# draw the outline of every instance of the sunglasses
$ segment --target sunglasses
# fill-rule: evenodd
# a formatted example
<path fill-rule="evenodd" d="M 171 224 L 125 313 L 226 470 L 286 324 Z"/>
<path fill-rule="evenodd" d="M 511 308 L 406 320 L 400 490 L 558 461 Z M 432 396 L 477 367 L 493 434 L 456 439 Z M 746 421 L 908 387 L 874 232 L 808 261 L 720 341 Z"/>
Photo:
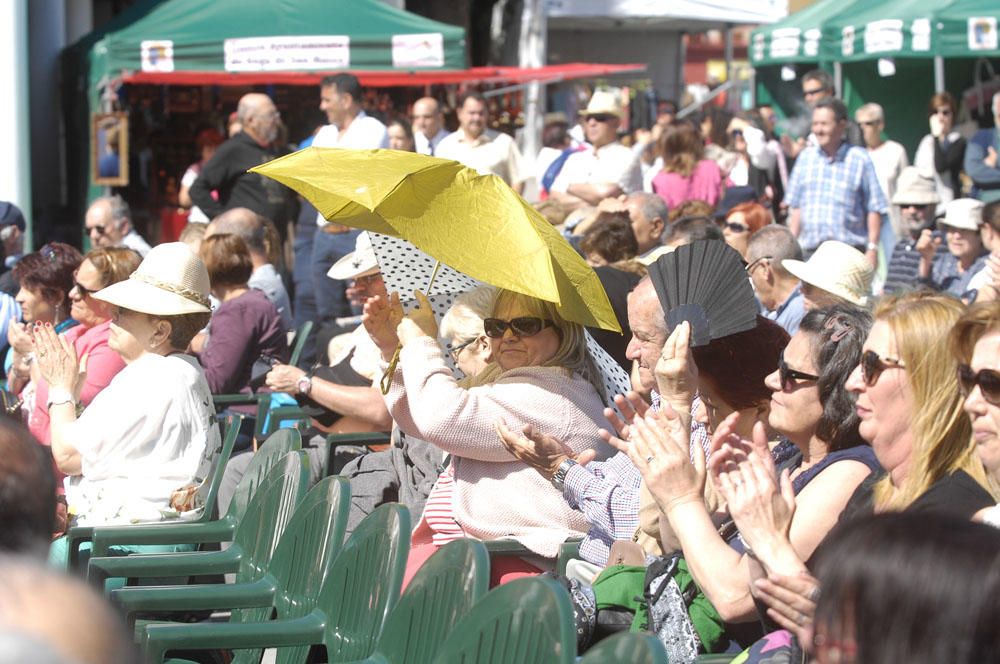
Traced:
<path fill-rule="evenodd" d="M 730 138 L 734 139 L 743 137 L 743 131 L 739 129 L 737 129 L 729 132 L 729 134 Z"/>
<path fill-rule="evenodd" d="M 458 345 L 449 348 L 448 351 L 454 361 L 457 362 L 459 358 L 460 352 L 476 341 L 477 337 L 473 337 L 473 338 Z"/>
<path fill-rule="evenodd" d="M 719 227 L 725 228 L 735 233 L 742 233 L 746 232 L 750 229 L 745 225 L 734 222 L 721 222 Z"/>
<path fill-rule="evenodd" d="M 617 117 L 610 114 L 590 114 L 585 116 L 585 120 L 588 121 L 593 120 L 600 123 L 606 123 L 611 121 Z"/>
<path fill-rule="evenodd" d="M 962 364 L 958 365 L 958 376 L 959 384 L 962 395 L 967 397 L 974 389 L 978 385 L 985 400 L 994 405 L 1000 405 L 1000 373 L 986 368 L 975 373 L 969 365 Z"/>
<path fill-rule="evenodd" d="M 874 386 L 882 372 L 889 368 L 906 368 L 901 360 L 894 358 L 886 358 L 879 356 L 876 352 L 869 350 L 863 352 L 860 365 L 863 380 L 868 387 Z"/>
<path fill-rule="evenodd" d="M 820 94 L 826 91 L 826 88 L 821 87 L 819 88 L 815 88 L 811 90 L 803 90 L 803 96 L 812 96 Z"/>
<path fill-rule="evenodd" d="M 819 376 L 795 370 L 790 368 L 785 361 L 784 362 L 783 353 L 778 362 L 779 378 L 781 385 L 783 391 L 792 391 L 797 385 L 797 381 L 801 380 L 806 381 L 815 381 L 819 380 Z"/>
<path fill-rule="evenodd" d="M 354 288 L 363 288 L 368 286 L 382 278 L 381 272 L 376 272 L 375 274 L 356 277 L 353 280 L 353 284 Z"/>
<path fill-rule="evenodd" d="M 491 338 L 502 338 L 509 328 L 516 337 L 530 337 L 536 335 L 546 328 L 555 326 L 553 321 L 536 317 L 520 317 L 507 321 L 496 318 L 485 318 L 484 323 L 484 330 L 486 335 Z"/>
<path fill-rule="evenodd" d="M 77 290 L 81 299 L 87 298 L 99 289 L 89 289 L 84 286 L 74 279 L 73 281 L 73 285 Z"/>

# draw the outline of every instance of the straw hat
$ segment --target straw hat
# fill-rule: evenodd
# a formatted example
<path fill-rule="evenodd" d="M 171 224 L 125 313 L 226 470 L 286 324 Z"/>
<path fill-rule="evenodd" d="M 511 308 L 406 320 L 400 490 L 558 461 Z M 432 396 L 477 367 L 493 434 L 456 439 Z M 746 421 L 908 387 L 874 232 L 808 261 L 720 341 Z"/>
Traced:
<path fill-rule="evenodd" d="M 622 118 L 624 114 L 620 99 L 614 91 L 608 90 L 597 90 L 593 94 L 587 106 L 581 113 L 582 116 L 604 114 L 612 115 L 620 119 Z"/>
<path fill-rule="evenodd" d="M 160 244 L 152 249 L 128 279 L 111 285 L 95 293 L 93 297 L 126 309 L 148 314 L 163 316 L 210 312 L 208 295 L 210 290 L 209 274 L 204 264 L 183 242 Z"/>
<path fill-rule="evenodd" d="M 984 205 L 983 201 L 967 198 L 959 198 L 951 201 L 946 204 L 944 217 L 937 222 L 940 228 L 946 226 L 959 229 L 975 231 L 979 229 L 984 221 L 982 216 Z"/>
<path fill-rule="evenodd" d="M 919 168 L 910 165 L 902 170 L 897 180 L 896 189 L 891 202 L 895 205 L 935 205 L 940 203 L 940 197 L 937 192 L 934 180 L 921 172 Z"/>
<path fill-rule="evenodd" d="M 824 241 L 816 250 L 807 262 L 790 259 L 781 260 L 783 268 L 803 282 L 833 294 L 859 306 L 864 306 L 870 293 L 874 271 L 864 254 L 847 244 L 837 241 Z"/>
<path fill-rule="evenodd" d="M 371 240 L 368 232 L 362 232 L 356 239 L 355 251 L 344 256 L 335 263 L 327 272 L 327 276 L 334 279 L 352 279 L 380 271 Z"/>

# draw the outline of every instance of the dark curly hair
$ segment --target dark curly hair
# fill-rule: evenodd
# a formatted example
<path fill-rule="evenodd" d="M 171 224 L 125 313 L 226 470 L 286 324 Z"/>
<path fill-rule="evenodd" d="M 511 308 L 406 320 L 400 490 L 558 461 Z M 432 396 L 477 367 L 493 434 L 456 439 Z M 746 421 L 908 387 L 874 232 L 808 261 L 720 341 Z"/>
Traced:
<path fill-rule="evenodd" d="M 75 247 L 59 242 L 50 242 L 36 252 L 27 255 L 17 262 L 12 270 L 13 276 L 22 288 L 38 293 L 42 299 L 53 305 L 63 307 L 67 313 L 70 306 L 69 293 L 73 286 L 74 273 L 82 262 L 83 256 Z"/>
<path fill-rule="evenodd" d="M 854 397 L 845 387 L 848 377 L 860 362 L 863 345 L 873 323 L 872 315 L 866 310 L 847 304 L 839 304 L 827 308 L 810 311 L 802 319 L 799 330 L 810 335 L 814 364 L 819 371 L 818 390 L 823 412 L 817 425 L 816 436 L 829 444 L 830 452 L 868 443 L 858 433 L 860 420 L 856 412 Z"/>

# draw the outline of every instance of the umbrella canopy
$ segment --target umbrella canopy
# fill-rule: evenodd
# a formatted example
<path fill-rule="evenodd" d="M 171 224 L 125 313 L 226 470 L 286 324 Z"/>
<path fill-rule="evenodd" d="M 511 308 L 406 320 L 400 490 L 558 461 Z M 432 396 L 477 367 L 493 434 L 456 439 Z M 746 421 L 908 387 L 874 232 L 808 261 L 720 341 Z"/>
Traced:
<path fill-rule="evenodd" d="M 482 282 L 556 303 L 563 318 L 589 326 L 622 332 L 598 276 L 559 233 L 501 179 L 492 175 L 484 176 L 453 161 L 412 153 L 389 150 L 357 150 L 309 147 L 250 170 L 279 181 L 307 198 L 326 219 L 407 240 L 439 261 Z"/>

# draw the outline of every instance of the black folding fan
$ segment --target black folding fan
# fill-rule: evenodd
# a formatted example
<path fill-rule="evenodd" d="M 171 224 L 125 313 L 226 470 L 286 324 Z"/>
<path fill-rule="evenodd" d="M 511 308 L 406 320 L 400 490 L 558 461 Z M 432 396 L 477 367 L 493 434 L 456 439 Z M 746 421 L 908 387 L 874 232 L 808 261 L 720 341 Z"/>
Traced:
<path fill-rule="evenodd" d="M 701 240 L 678 248 L 674 252 L 663 255 L 649 267 L 649 274 L 664 311 L 669 331 L 685 320 L 691 324 L 691 346 L 706 345 L 712 340 L 755 328 L 758 305 L 739 254 L 725 243 L 717 240 Z"/>

